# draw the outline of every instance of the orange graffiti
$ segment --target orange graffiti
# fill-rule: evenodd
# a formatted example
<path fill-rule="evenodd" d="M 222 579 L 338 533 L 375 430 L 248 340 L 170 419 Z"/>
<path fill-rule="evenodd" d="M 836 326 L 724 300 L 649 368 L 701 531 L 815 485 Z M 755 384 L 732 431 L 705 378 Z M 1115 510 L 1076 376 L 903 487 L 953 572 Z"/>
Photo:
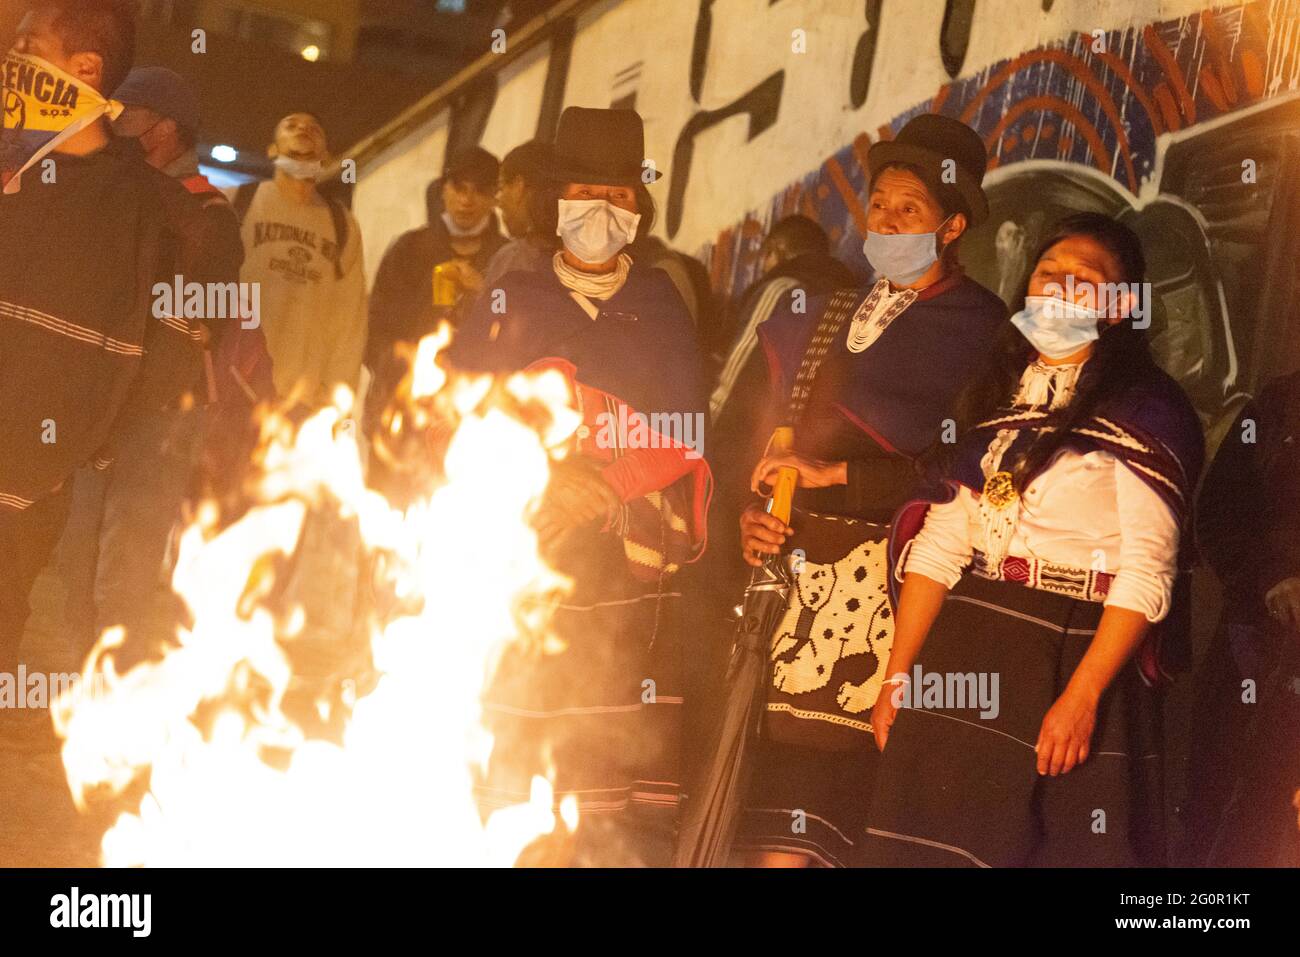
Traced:
<path fill-rule="evenodd" d="M 851 186 L 840 165 L 835 159 L 831 158 L 826 161 L 825 167 L 834 185 L 841 195 L 859 233 L 865 236 L 867 232 L 867 218 L 858 197 Z"/>
<path fill-rule="evenodd" d="M 1085 86 L 1093 95 L 1115 131 L 1117 150 L 1124 159 L 1130 188 L 1136 190 L 1136 175 L 1132 162 L 1131 151 L 1119 109 L 1110 93 L 1085 63 L 1078 58 L 1061 50 L 1041 50 L 1028 52 L 1013 60 L 995 74 L 962 113 L 962 120 L 969 125 L 980 105 L 997 87 L 1005 83 L 1023 67 L 1036 62 L 1051 62 L 1063 68 Z"/>
<path fill-rule="evenodd" d="M 1177 98 L 1181 112 L 1189 123 L 1196 123 L 1196 106 L 1175 59 L 1152 25 L 1144 27 L 1143 36 L 1149 50 L 1160 66 Z"/>
<path fill-rule="evenodd" d="M 1103 63 L 1116 75 L 1147 113 L 1154 132 L 1157 136 L 1164 132 L 1166 125 L 1160 110 L 1139 84 L 1135 76 L 1124 61 L 1114 54 L 1107 52 L 1091 54 Z"/>
<path fill-rule="evenodd" d="M 1094 165 L 1105 174 L 1110 175 L 1113 158 L 1096 128 L 1077 108 L 1058 97 L 1042 96 L 1028 98 L 1018 103 L 1002 117 L 998 124 L 984 139 L 990 149 L 1007 127 L 1021 116 L 1034 110 L 1050 111 L 1058 114 L 1073 125 L 1088 145 L 1094 159 Z M 1126 154 L 1125 158 L 1131 190 L 1136 191 L 1136 176 L 1132 163 L 1132 158 Z"/>

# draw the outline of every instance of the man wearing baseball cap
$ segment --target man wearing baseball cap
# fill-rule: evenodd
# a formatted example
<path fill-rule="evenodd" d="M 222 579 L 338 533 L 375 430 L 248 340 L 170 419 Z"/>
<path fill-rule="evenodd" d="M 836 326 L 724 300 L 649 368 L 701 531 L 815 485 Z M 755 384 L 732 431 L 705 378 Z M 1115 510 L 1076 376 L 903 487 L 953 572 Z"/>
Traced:
<path fill-rule="evenodd" d="M 441 265 L 452 280 L 457 298 L 476 294 L 483 285 L 483 274 L 495 253 L 506 243 L 494 211 L 500 164 L 495 156 L 480 147 L 469 147 L 450 156 L 440 178 L 431 184 L 426 199 L 429 224 L 401 235 L 386 252 L 377 273 L 370 301 L 370 337 L 367 349 L 367 364 L 375 373 L 378 393 L 396 386 L 389 364 L 397 343 L 414 344 L 425 335 L 434 331 L 443 315 L 432 301 L 431 279 L 434 268 Z"/>
<path fill-rule="evenodd" d="M 62 544 L 67 596 L 65 610 L 73 649 L 83 657 L 104 628 L 125 625 L 130 653 L 141 651 L 166 546 L 197 464 L 205 408 L 217 393 L 212 356 L 225 335 L 260 335 L 260 330 L 240 330 L 237 320 L 200 316 L 205 361 L 195 374 L 137 391 L 124 411 L 114 462 L 106 468 L 82 467 L 75 476 L 70 516 Z M 184 187 L 188 201 L 185 222 L 171 222 L 172 230 L 188 235 L 187 253 L 183 258 L 175 244 L 163 244 L 158 276 L 170 286 L 179 275 L 182 284 L 237 283 L 243 255 L 238 222 L 228 200 L 199 172 L 195 147 L 200 121 L 199 99 L 191 83 L 180 75 L 163 67 L 133 68 L 113 96 L 126 107 L 112 126 L 118 143 L 129 149 L 134 141 L 144 162 Z"/>
<path fill-rule="evenodd" d="M 492 259 L 505 243 L 495 211 L 500 164 L 495 155 L 476 145 L 451 154 L 440 177 L 431 183 L 426 193 L 427 225 L 401 234 L 383 255 L 370 296 L 370 327 L 364 362 L 374 376 L 367 403 L 367 428 L 373 431 L 408 366 L 399 353 L 413 347 L 444 320 L 455 323 L 484 285 L 483 275 Z M 404 494 L 391 480 L 381 456 L 371 460 L 371 479 L 392 496 Z M 437 269 L 440 301 L 435 302 L 433 279 Z"/>

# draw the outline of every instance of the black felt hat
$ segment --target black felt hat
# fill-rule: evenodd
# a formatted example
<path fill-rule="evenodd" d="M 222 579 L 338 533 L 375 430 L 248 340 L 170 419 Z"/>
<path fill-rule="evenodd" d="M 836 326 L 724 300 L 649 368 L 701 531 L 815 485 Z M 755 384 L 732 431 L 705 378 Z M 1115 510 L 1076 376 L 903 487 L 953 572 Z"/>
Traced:
<path fill-rule="evenodd" d="M 977 225 L 989 215 L 988 203 L 981 184 L 987 168 L 987 156 L 983 140 L 976 131 L 960 121 L 938 114 L 921 114 L 908 121 L 894 139 L 875 143 L 868 152 L 869 173 L 872 179 L 880 168 L 891 163 L 905 163 L 915 165 L 937 180 L 944 182 L 945 161 L 952 160 L 953 185 L 964 201 L 971 226 Z"/>
<path fill-rule="evenodd" d="M 642 119 L 635 110 L 569 107 L 561 114 L 555 139 L 552 172 L 554 180 L 560 183 L 584 183 L 604 185 L 630 185 L 642 180 L 644 158 L 644 133 Z M 656 169 L 648 181 L 656 180 L 661 175 Z"/>

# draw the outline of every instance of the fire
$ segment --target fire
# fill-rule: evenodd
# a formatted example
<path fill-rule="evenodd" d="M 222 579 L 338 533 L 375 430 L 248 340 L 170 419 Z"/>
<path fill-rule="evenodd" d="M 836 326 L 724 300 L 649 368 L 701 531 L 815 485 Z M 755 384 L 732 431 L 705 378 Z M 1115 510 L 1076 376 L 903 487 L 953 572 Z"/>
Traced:
<path fill-rule="evenodd" d="M 280 415 L 265 422 L 257 505 L 220 532 L 210 505 L 184 533 L 172 585 L 193 617 L 166 656 L 119 674 L 113 662 L 121 631 L 104 634 L 84 670 L 102 679 L 105 694 L 61 698 L 55 709 L 69 784 L 80 807 L 106 796 L 128 806 L 102 837 L 102 863 L 109 866 L 407 865 L 508 866 L 539 836 L 575 829 L 577 806 L 567 799 L 556 811 L 549 781 L 535 777 L 529 803 L 497 811 L 483 824 L 471 792 L 493 743 L 481 723 L 480 696 L 502 651 L 512 642 L 530 641 L 555 651 L 546 631 L 549 613 L 568 585 L 541 560 L 528 519 L 547 483 L 549 463 L 579 423 L 562 376 L 555 372 L 515 376 L 502 386 L 482 378 L 448 379 L 435 357 L 449 339 L 445 331 L 423 342 L 404 388 L 407 402 L 390 426 L 423 429 L 436 417 L 454 423 L 435 488 L 403 512 L 367 486 L 348 393 L 297 428 Z M 324 692 L 313 703 L 323 721 L 344 714 L 340 735 L 313 734 L 289 697 L 303 682 L 291 648 L 309 632 L 309 608 L 284 598 L 286 578 L 309 523 L 323 516 L 331 528 L 355 529 L 375 606 L 363 630 L 374 680 L 343 680 L 334 701 Z"/>

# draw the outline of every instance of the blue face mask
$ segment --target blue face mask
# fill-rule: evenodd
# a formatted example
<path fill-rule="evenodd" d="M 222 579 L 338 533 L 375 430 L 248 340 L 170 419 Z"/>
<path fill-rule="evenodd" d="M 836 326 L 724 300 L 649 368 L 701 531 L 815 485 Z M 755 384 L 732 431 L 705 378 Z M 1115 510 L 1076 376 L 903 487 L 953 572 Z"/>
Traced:
<path fill-rule="evenodd" d="M 1027 296 L 1024 309 L 1011 317 L 1011 321 L 1041 354 L 1051 359 L 1062 359 L 1075 353 L 1100 337 L 1098 324 L 1102 318 L 1101 313 L 1060 298 L 1043 296 Z"/>
<path fill-rule="evenodd" d="M 863 245 L 864 254 L 874 269 L 896 286 L 907 286 L 917 281 L 938 261 L 937 234 L 947 222 L 947 218 L 935 232 L 912 234 L 904 233 L 886 234 L 869 231 Z"/>

